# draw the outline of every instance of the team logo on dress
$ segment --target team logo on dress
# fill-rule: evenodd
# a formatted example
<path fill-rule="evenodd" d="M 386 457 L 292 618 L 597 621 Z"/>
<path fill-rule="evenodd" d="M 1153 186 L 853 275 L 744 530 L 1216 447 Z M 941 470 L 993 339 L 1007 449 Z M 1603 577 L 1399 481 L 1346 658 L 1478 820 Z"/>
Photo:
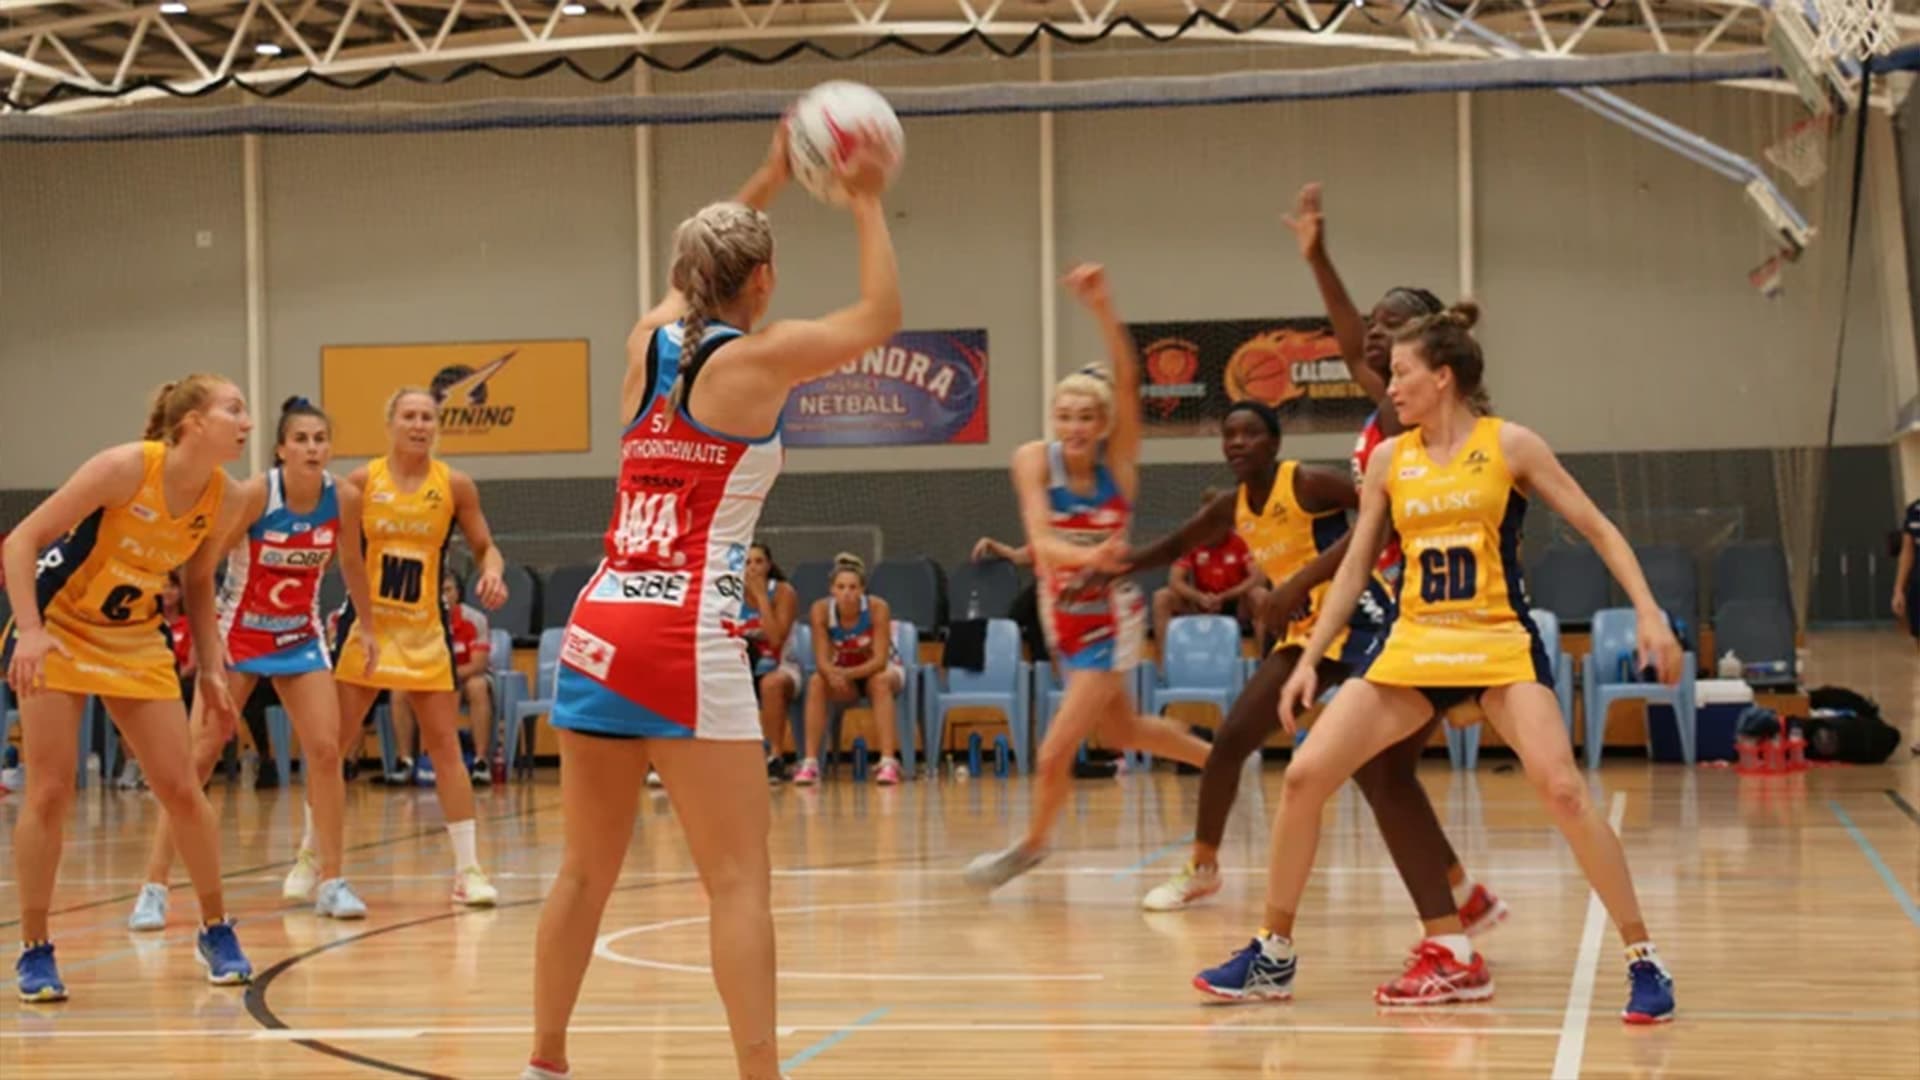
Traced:
<path fill-rule="evenodd" d="M 1399 480 L 1411 480 L 1418 479 L 1426 475 L 1428 469 L 1424 466 L 1411 466 L 1401 468 L 1398 473 Z"/>
<path fill-rule="evenodd" d="M 1489 462 L 1489 457 L 1483 450 L 1475 449 L 1468 454 L 1464 460 L 1464 464 L 1475 474 L 1482 473 Z"/>
<path fill-rule="evenodd" d="M 727 570 L 732 573 L 738 574 L 744 572 L 747 556 L 747 546 L 739 543 L 729 545 L 725 559 Z"/>
<path fill-rule="evenodd" d="M 615 646 L 577 625 L 569 625 L 564 636 L 561 657 L 562 662 L 602 681 L 606 679 L 616 652 Z"/>
<path fill-rule="evenodd" d="M 302 522 L 294 522 L 291 526 L 291 532 L 296 535 L 305 533 L 311 530 L 312 527 L 310 523 Z"/>
<path fill-rule="evenodd" d="M 128 509 L 136 518 L 146 522 L 156 521 L 158 516 L 157 512 L 151 508 L 135 502 Z"/>
<path fill-rule="evenodd" d="M 313 533 L 313 543 L 323 547 L 332 545 L 335 538 L 334 530 L 330 527 L 319 529 Z"/>
<path fill-rule="evenodd" d="M 285 532 L 273 530 L 267 530 L 263 532 L 263 540 L 269 543 L 284 543 L 290 539 L 290 535 Z"/>
<path fill-rule="evenodd" d="M 617 603 L 646 603 L 680 607 L 687 598 L 690 582 L 689 573 L 653 571 L 626 572 L 606 571 L 593 587 L 590 597 L 594 601 Z"/>
<path fill-rule="evenodd" d="M 1477 509 L 1479 492 L 1475 491 L 1442 492 L 1430 498 L 1409 498 L 1404 500 L 1401 518 L 1410 519 L 1453 511 Z"/>
<path fill-rule="evenodd" d="M 189 525 L 189 530 L 196 531 L 205 530 L 208 526 L 208 520 L 205 514 L 196 514 Z"/>
<path fill-rule="evenodd" d="M 513 425 L 515 406 L 491 401 L 489 382 L 518 354 L 516 349 L 476 368 L 461 364 L 442 368 L 431 381 L 431 390 L 438 406 L 440 427 L 443 434 L 478 435 Z"/>

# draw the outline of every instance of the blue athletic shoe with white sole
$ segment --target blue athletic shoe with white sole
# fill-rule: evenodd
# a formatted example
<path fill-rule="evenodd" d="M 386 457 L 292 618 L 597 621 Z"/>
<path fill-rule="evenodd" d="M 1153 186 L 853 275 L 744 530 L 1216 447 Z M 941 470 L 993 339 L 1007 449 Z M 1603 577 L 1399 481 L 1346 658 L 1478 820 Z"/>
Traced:
<path fill-rule="evenodd" d="M 209 982 L 215 985 L 241 985 L 251 982 L 254 970 L 240 948 L 232 923 L 228 920 L 202 927 L 198 934 L 197 954 L 207 973 Z"/>
<path fill-rule="evenodd" d="M 1214 999 L 1236 1003 L 1258 1001 L 1283 1002 L 1291 1000 L 1291 984 L 1297 969 L 1297 959 L 1289 946 L 1275 941 L 1275 951 L 1284 948 L 1285 956 L 1273 955 L 1260 938 L 1256 938 L 1221 965 L 1200 972 L 1191 982 L 1194 988 Z"/>

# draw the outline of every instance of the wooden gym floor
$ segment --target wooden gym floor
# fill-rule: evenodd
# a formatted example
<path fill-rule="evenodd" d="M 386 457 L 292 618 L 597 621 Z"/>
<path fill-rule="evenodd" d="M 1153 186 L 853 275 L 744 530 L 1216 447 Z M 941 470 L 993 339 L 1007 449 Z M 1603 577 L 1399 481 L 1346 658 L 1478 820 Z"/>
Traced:
<path fill-rule="evenodd" d="M 1179 864 L 1198 781 L 1166 772 L 1079 783 L 1054 859 L 984 904 L 963 891 L 957 873 L 968 857 L 1005 841 L 1027 813 L 1029 785 L 990 777 L 878 790 L 841 773 L 823 789 L 777 789 L 774 833 L 784 1056 L 794 1079 L 1379 1076 L 1916 1076 L 1920 1057 L 1920 770 L 1904 750 L 1890 764 L 1759 779 L 1612 756 L 1594 778 L 1598 799 L 1619 817 L 1655 936 L 1678 979 L 1681 1019 L 1664 1029 L 1626 1029 L 1615 1019 L 1626 989 L 1613 932 L 1509 759 L 1489 758 L 1470 776 L 1430 760 L 1422 775 L 1470 869 L 1513 905 L 1513 918 L 1482 942 L 1495 967 L 1499 995 L 1488 1005 L 1384 1014 L 1369 999 L 1416 936 L 1411 909 L 1352 787 L 1329 809 L 1322 858 L 1300 921 L 1302 968 L 1293 1005 L 1226 1008 L 1199 1004 L 1187 980 L 1248 938 L 1258 917 L 1265 832 L 1281 773 L 1276 763 L 1243 788 L 1224 852 L 1229 884 L 1221 896 L 1186 914 L 1146 915 L 1136 899 Z M 532 933 L 562 832 L 551 770 L 537 784 L 481 792 L 482 850 L 504 897 L 495 912 L 460 912 L 447 905 L 449 853 L 431 791 L 351 787 L 349 872 L 373 911 L 364 924 L 331 924 L 279 899 L 278 886 L 298 825 L 298 788 L 259 793 L 217 784 L 231 906 L 261 978 L 247 991 L 206 986 L 192 955 L 192 896 L 178 888 L 167 932 L 135 936 L 123 928 L 155 809 L 149 796 L 90 789 L 79 798 L 56 903 L 55 933 L 73 1001 L 57 1007 L 0 1006 L 0 1075 L 10 1079 L 126 1077 L 515 1077 L 529 1045 Z M 582 1079 L 732 1077 L 725 1026 L 706 971 L 705 907 L 663 794 L 650 796 L 576 1016 L 572 1058 Z M 1815 658 L 1866 665 L 1853 683 L 1900 703 L 1895 722 L 1911 733 L 1911 647 L 1877 634 L 1815 645 Z M 0 870 L 0 928 L 14 926 L 19 911 L 10 864 Z M 0 799 L 0 827 L 11 833 L 18 797 Z"/>

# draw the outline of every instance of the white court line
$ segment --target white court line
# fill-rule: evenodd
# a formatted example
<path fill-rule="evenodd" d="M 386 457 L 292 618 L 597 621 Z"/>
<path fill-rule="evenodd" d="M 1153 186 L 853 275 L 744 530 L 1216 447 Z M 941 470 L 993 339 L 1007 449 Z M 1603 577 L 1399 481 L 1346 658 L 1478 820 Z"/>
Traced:
<path fill-rule="evenodd" d="M 934 972 L 929 973 L 803 972 L 781 970 L 776 973 L 781 979 L 881 982 L 964 983 L 999 982 L 1092 982 L 1104 980 L 1104 975 L 1096 973 L 1054 974 L 1015 972 L 975 973 Z M 689 974 L 711 975 L 712 969 L 706 966 L 671 963 L 624 955 L 613 950 L 612 943 L 627 937 L 709 922 L 709 916 L 702 915 L 662 921 L 623 929 L 601 935 L 595 942 L 594 956 L 624 965 Z M 776 909 L 771 912 L 773 916 L 835 912 L 952 906 L 967 902 L 959 900 L 891 901 L 869 903 L 835 904 Z"/>
<path fill-rule="evenodd" d="M 1546 1027 L 1391 1025 L 1191 1023 L 899 1023 L 879 1021 L 862 1030 L 871 1033 L 920 1034 L 1127 1034 L 1272 1035 L 1299 1034 L 1332 1035 L 1407 1035 L 1553 1037 L 1556 1030 Z M 336 1041 L 400 1041 L 431 1037 L 522 1036 L 533 1032 L 531 1025 L 490 1025 L 389 1028 L 333 1028 L 200 1030 L 185 1028 L 146 1030 L 80 1030 L 51 1028 L 40 1031 L 0 1029 L 0 1037 L 22 1040 L 63 1039 L 228 1039 L 276 1042 L 307 1040 Z M 726 1034 L 729 1029 L 723 1024 L 637 1024 L 629 1025 L 573 1025 L 569 1034 Z M 844 1030 L 845 1023 L 781 1026 L 782 1038 L 804 1033 L 829 1033 Z"/>
<path fill-rule="evenodd" d="M 1552 1075 L 1553 1080 L 1579 1080 L 1594 991 L 1594 984 L 1607 917 L 1604 906 L 1597 892 L 1591 892 L 1578 958 L 1571 983 Z M 1608 819 L 1610 827 L 1617 837 L 1625 816 L 1626 792 L 1617 790 L 1612 797 Z"/>

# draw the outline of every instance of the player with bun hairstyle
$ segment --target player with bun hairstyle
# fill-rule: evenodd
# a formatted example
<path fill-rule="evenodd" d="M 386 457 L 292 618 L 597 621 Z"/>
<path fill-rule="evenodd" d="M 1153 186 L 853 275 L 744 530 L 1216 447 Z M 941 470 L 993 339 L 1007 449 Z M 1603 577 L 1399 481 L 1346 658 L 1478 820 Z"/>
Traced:
<path fill-rule="evenodd" d="M 904 672 L 893 646 L 891 612 L 887 600 L 868 594 L 865 561 L 844 551 L 836 556 L 830 580 L 830 595 L 816 600 L 809 611 L 816 669 L 809 682 L 805 703 L 805 743 L 793 782 L 806 786 L 820 781 L 817 757 L 827 733 L 829 706 L 854 703 L 864 695 L 870 703 L 881 758 L 874 775 L 877 785 L 894 786 L 902 780 L 902 767 L 898 756 L 895 694 L 904 686 Z"/>
<path fill-rule="evenodd" d="M 1404 327 L 1395 335 L 1388 395 L 1407 431 L 1386 441 L 1368 464 L 1357 524 L 1300 663 L 1281 691 L 1281 720 L 1290 732 L 1318 694 L 1317 666 L 1364 590 L 1389 530 L 1399 536 L 1409 559 L 1395 619 L 1364 677 L 1345 682 L 1287 769 L 1271 839 L 1265 921 L 1253 941 L 1220 966 L 1196 975 L 1194 984 L 1210 994 L 1244 1000 L 1288 1000 L 1296 966 L 1291 934 L 1316 852 L 1323 805 L 1356 770 L 1460 700 L 1478 699 L 1492 725 L 1515 750 L 1529 780 L 1615 923 L 1627 950 L 1630 997 L 1622 1017 L 1632 1023 L 1659 1023 L 1674 1016 L 1673 984 L 1650 943 L 1621 843 L 1591 800 L 1551 688 L 1550 663 L 1531 618 L 1518 552 L 1528 499 L 1538 496 L 1592 543 L 1636 608 L 1640 657 L 1669 686 L 1679 679 L 1682 652 L 1625 538 L 1592 502 L 1538 434 L 1516 424 L 1475 414 L 1474 401 L 1483 388 L 1484 356 L 1472 333 L 1479 308 L 1465 302 Z M 1470 993 L 1484 974 L 1453 962 L 1446 950 L 1430 940 L 1415 951 L 1426 975 Z"/>
<path fill-rule="evenodd" d="M 239 484 L 229 500 L 239 509 L 231 530 L 207 541 L 210 552 L 230 552 L 218 604 L 218 622 L 236 701 L 246 701 L 260 678 L 270 678 L 298 734 L 303 753 L 307 796 L 305 834 L 282 892 L 287 899 L 312 900 L 317 915 L 340 919 L 364 918 L 367 908 L 342 876 L 345 788 L 340 762 L 338 698 L 319 614 L 319 584 L 337 551 L 349 595 L 362 611 L 370 607 L 370 593 L 361 552 L 359 490 L 331 475 L 331 421 L 307 398 L 295 396 L 284 401 L 277 428 L 275 468 Z M 146 877 L 127 925 L 134 931 L 158 931 L 167 925 L 168 877 L 175 853 L 165 814 L 155 828 Z M 204 786 L 234 730 L 218 726 L 198 699 L 191 710 L 194 768 Z M 189 568 L 212 576 L 210 560 Z M 370 663 L 378 650 L 370 640 L 365 653 Z M 359 633 L 371 634 L 364 620 Z"/>
<path fill-rule="evenodd" d="M 1035 566 L 1040 612 L 1052 653 L 1065 678 L 1064 697 L 1037 755 L 1035 801 L 1024 837 L 1010 847 L 978 856 L 966 869 L 966 880 L 976 888 L 994 890 L 1038 865 L 1047 855 L 1049 838 L 1071 790 L 1073 764 L 1083 739 L 1097 731 L 1104 747 L 1140 750 L 1195 766 L 1205 761 L 1208 745 L 1166 718 L 1137 715 L 1126 686 L 1142 655 L 1147 617 L 1141 592 L 1131 581 L 1104 577 L 1125 569 L 1127 530 L 1138 485 L 1137 465 L 1140 446 L 1139 360 L 1131 335 L 1114 310 L 1103 267 L 1083 263 L 1062 280 L 1098 323 L 1110 357 L 1111 375 L 1092 365 L 1062 379 L 1053 392 L 1054 440 L 1027 443 L 1014 452 L 1013 481 Z"/>
<path fill-rule="evenodd" d="M 0 656 L 21 712 L 27 780 L 12 839 L 24 945 L 16 964 L 19 997 L 28 1003 L 66 1000 L 49 933 L 51 903 L 76 779 L 80 722 L 89 696 L 99 698 L 146 775 L 150 789 L 171 820 L 200 905 L 197 956 L 214 984 L 242 984 L 253 976 L 224 908 L 215 817 L 194 773 L 185 706 L 159 607 L 171 571 L 192 560 L 185 601 L 198 661 L 197 697 L 216 721 L 231 727 L 236 715 L 218 640 L 210 570 L 219 553 L 204 542 L 233 528 L 241 509 L 226 494 L 225 463 L 239 459 L 253 425 L 238 387 L 219 375 L 197 374 L 162 387 L 154 396 L 143 441 L 116 446 L 95 455 L 27 516 L 0 546 L 12 612 Z"/>
<path fill-rule="evenodd" d="M 770 802 L 759 743 L 762 735 L 744 643 L 727 630 L 739 610 L 748 555 L 761 509 L 783 463 L 779 419 L 793 385 L 825 374 L 891 338 L 902 318 L 897 265 L 880 197 L 893 161 L 878 131 L 856 127 L 839 174 L 858 239 L 858 300 L 822 318 L 776 321 L 760 328 L 776 284 L 772 227 L 763 210 L 789 180 L 785 124 L 779 126 L 765 162 L 732 202 L 710 204 L 675 229 L 669 293 L 633 329 L 623 387 L 621 468 L 602 564 L 575 604 L 562 650 L 552 722 L 559 731 L 565 843 L 562 865 L 541 915 L 536 944 L 533 1052 L 523 1076 L 536 1080 L 567 1077 L 567 1026 L 632 835 L 640 787 L 650 762 L 659 769 L 711 906 L 712 971 L 727 1016 L 741 1080 L 772 1080 L 779 1075 L 769 836 Z"/>
<path fill-rule="evenodd" d="M 485 608 L 496 609 L 507 600 L 503 555 L 493 541 L 474 480 L 433 455 L 439 421 L 438 401 L 428 389 L 404 388 L 393 393 L 386 410 L 391 450 L 353 472 L 346 481 L 361 494 L 361 525 L 371 597 L 351 597 L 338 626 L 336 676 L 340 705 L 339 745 L 342 755 L 359 744 L 363 719 L 381 691 L 406 693 L 417 721 L 421 746 L 437 764 L 435 785 L 454 855 L 453 903 L 487 908 L 497 903 L 497 891 L 481 867 L 477 849 L 471 779 L 462 762 L 458 732 L 458 700 L 448 613 L 442 595 L 446 548 L 457 523 L 478 566 L 473 595 Z"/>

